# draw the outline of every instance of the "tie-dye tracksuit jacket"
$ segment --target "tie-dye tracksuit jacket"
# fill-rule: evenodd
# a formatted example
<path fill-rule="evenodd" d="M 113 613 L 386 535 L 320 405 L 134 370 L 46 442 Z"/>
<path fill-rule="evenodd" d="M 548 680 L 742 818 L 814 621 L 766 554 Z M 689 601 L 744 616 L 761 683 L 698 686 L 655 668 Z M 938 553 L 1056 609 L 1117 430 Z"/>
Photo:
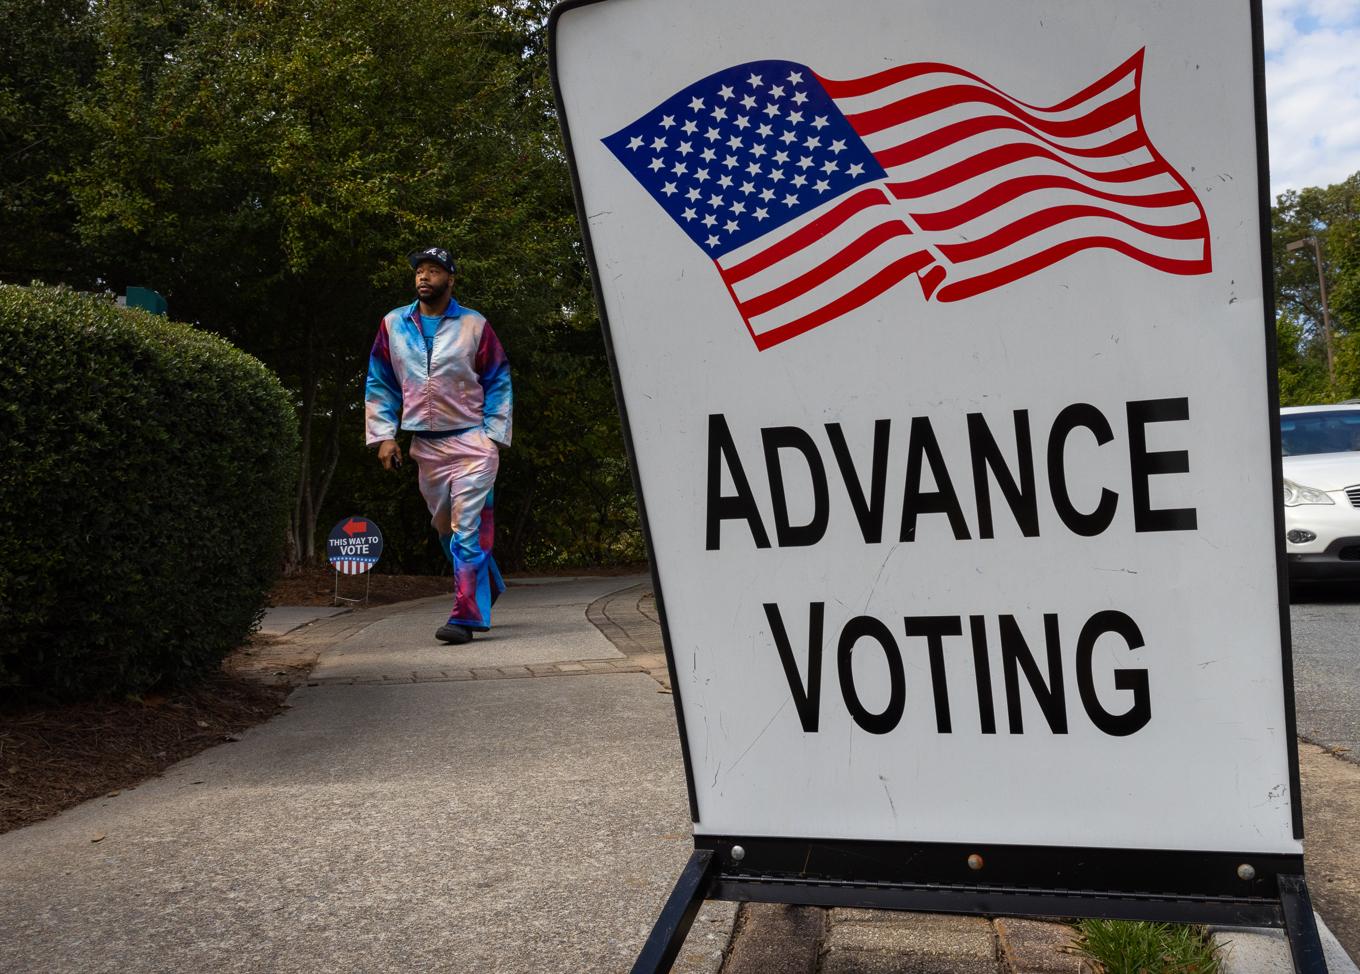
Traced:
<path fill-rule="evenodd" d="M 419 318 L 418 302 L 392 310 L 382 320 L 370 356 L 366 392 L 366 442 L 371 446 L 395 437 L 398 427 L 409 432 L 434 432 L 481 427 L 492 440 L 507 447 L 511 442 L 512 396 L 510 370 L 504 350 L 486 318 L 452 299 L 434 339 L 433 351 L 427 353 Z"/>
<path fill-rule="evenodd" d="M 428 350 L 420 324 L 418 302 L 389 312 L 380 325 L 370 355 L 365 400 L 366 442 L 371 446 L 396 437 L 398 427 L 414 434 L 410 450 L 420 469 L 420 487 L 443 548 L 453 565 L 455 602 L 449 622 L 478 630 L 489 629 L 491 602 L 504 586 L 491 555 L 494 527 L 492 491 L 498 466 L 498 445 L 509 446 L 512 432 L 512 391 L 510 371 L 504 350 L 486 318 L 454 301 L 449 306 Z"/>

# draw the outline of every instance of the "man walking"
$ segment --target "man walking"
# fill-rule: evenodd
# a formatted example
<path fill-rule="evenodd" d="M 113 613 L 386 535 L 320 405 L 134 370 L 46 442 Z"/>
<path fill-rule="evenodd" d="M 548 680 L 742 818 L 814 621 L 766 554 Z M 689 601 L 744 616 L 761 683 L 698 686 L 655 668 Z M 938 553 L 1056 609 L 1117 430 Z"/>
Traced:
<path fill-rule="evenodd" d="M 411 433 L 410 454 L 419 467 L 419 484 L 442 547 L 454 567 L 454 606 L 448 621 L 434 633 L 442 641 L 460 645 L 490 627 L 491 604 L 505 587 L 491 554 L 493 534 L 493 487 L 499 464 L 498 448 L 511 443 L 512 388 L 508 360 L 493 330 L 482 315 L 459 304 L 453 296 L 455 265 L 447 250 L 433 246 L 407 256 L 415 275 L 416 302 L 389 312 L 381 322 L 370 356 L 365 398 L 366 444 L 378 447 L 378 458 L 388 471 L 401 465 L 403 455 L 395 439 L 398 426 Z"/>

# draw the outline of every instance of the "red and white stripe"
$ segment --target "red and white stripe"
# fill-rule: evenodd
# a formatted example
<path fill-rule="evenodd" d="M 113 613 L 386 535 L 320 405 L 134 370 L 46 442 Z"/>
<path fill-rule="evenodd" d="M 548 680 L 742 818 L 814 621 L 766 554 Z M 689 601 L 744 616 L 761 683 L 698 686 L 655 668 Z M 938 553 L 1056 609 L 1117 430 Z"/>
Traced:
<path fill-rule="evenodd" d="M 821 81 L 887 172 L 885 189 L 900 205 L 897 216 L 925 240 L 938 263 L 920 275 L 925 293 L 943 301 L 958 300 L 1008 284 L 1082 250 L 1103 247 L 1172 274 L 1199 274 L 1210 270 L 1207 218 L 1193 190 L 1153 147 L 1143 123 L 1139 98 L 1143 51 L 1073 97 L 1046 108 L 1020 102 L 973 74 L 942 64 L 908 64 L 860 80 Z"/>
<path fill-rule="evenodd" d="M 332 563 L 338 573 L 348 575 L 357 575 L 366 573 L 374 566 L 373 562 L 358 561 L 349 559 L 333 561 Z"/>
<path fill-rule="evenodd" d="M 863 304 L 927 266 L 933 259 L 894 211 L 892 200 L 878 184 L 854 191 L 781 227 L 776 243 L 762 237 L 719 258 L 717 264 L 737 306 L 745 318 L 758 348 L 762 350 L 831 320 Z"/>
<path fill-rule="evenodd" d="M 718 259 L 718 267 L 757 344 L 763 350 L 851 311 L 915 274 L 927 298 L 950 302 L 1001 287 L 1085 249 L 1108 249 L 1165 272 L 1181 275 L 1207 273 L 1211 266 L 1206 215 L 1193 190 L 1152 145 L 1142 121 L 1140 94 L 1143 51 L 1073 97 L 1044 108 L 1020 102 L 971 73 L 943 64 L 906 64 L 869 77 L 845 81 L 819 79 L 888 174 L 886 180 L 861 187 Z"/>

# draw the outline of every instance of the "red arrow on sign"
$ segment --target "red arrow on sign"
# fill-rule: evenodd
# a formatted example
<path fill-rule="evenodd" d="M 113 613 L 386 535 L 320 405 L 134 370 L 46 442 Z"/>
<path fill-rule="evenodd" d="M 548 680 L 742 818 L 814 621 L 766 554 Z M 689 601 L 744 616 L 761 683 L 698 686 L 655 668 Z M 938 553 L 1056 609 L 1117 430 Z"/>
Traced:
<path fill-rule="evenodd" d="M 352 519 L 344 525 L 343 530 L 347 535 L 352 536 L 361 533 L 366 533 L 368 529 L 366 521 L 357 521 Z"/>

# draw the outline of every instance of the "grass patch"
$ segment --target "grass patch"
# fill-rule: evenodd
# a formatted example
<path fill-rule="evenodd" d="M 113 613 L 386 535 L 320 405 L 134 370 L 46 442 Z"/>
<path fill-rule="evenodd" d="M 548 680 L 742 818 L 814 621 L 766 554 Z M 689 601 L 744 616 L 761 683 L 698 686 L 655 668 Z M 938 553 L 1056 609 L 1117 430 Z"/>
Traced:
<path fill-rule="evenodd" d="M 1079 938 L 1074 946 L 1077 951 L 1097 962 L 1106 974 L 1219 974 L 1222 968 L 1221 948 L 1213 942 L 1202 926 L 1107 920 L 1083 920 L 1077 924 Z"/>

